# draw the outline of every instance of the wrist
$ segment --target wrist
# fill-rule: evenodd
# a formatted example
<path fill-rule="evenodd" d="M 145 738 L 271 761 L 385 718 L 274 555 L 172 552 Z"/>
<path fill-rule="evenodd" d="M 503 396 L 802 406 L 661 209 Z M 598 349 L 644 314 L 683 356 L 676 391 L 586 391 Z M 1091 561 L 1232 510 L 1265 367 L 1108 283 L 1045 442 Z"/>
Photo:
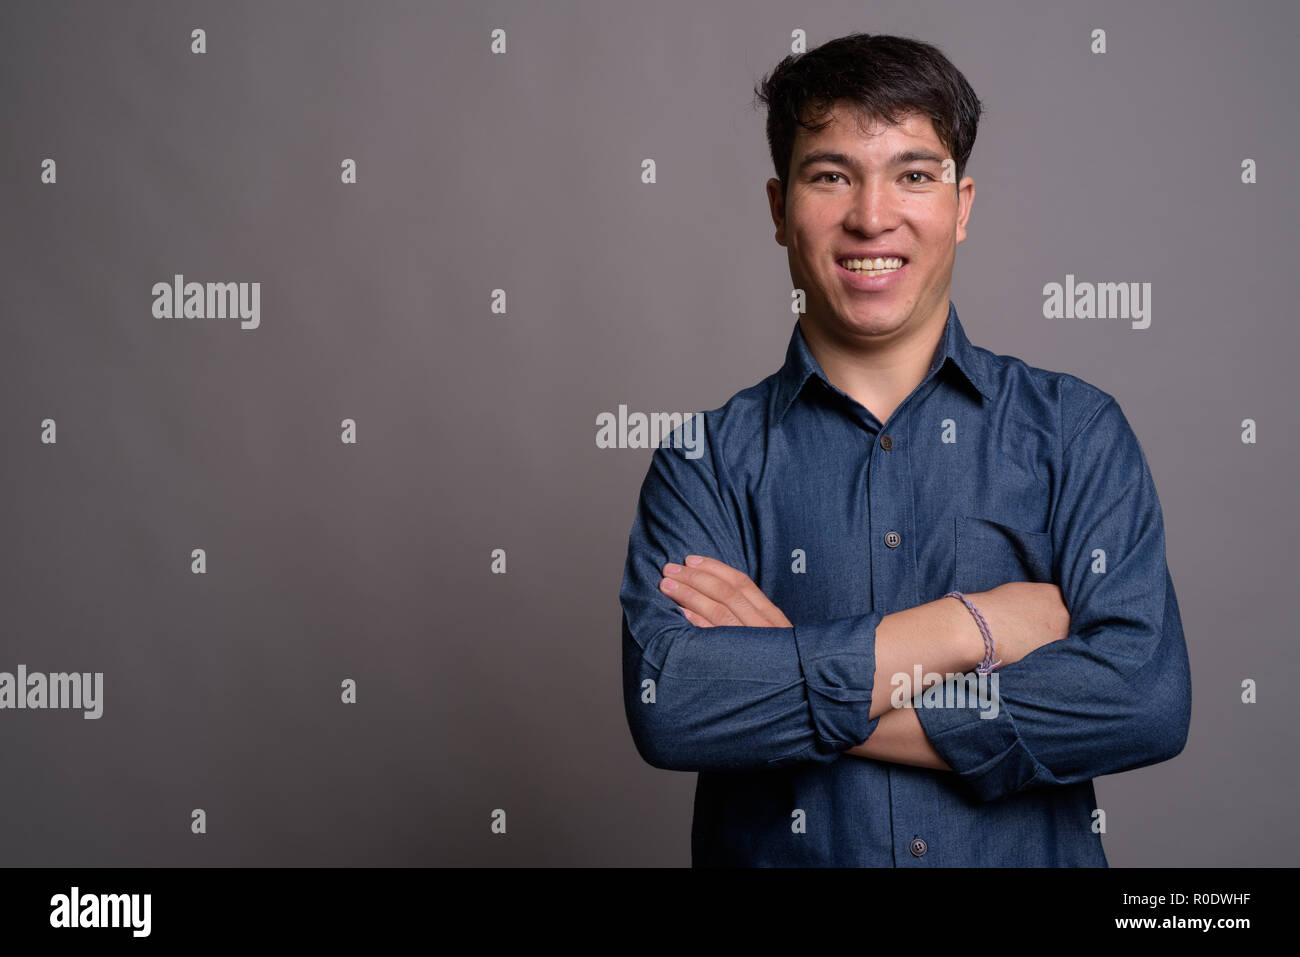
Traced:
<path fill-rule="evenodd" d="M 974 672 L 985 659 L 986 649 L 983 634 L 973 615 L 960 599 L 945 596 L 945 604 L 950 605 L 949 612 L 952 624 L 950 633 L 958 635 L 961 666 L 964 672 Z M 966 597 L 978 607 L 988 593 L 967 593 Z"/>

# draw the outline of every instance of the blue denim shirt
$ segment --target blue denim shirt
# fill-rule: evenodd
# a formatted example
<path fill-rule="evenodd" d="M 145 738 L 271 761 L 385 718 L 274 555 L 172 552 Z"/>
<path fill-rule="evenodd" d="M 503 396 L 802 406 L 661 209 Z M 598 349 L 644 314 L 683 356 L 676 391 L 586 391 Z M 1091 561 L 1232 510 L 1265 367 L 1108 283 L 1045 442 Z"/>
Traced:
<path fill-rule="evenodd" d="M 687 423 L 655 448 L 636 511 L 621 590 L 625 711 L 639 755 L 656 768 L 698 772 L 691 842 L 694 866 L 1105 866 L 1092 778 L 1169 759 L 1183 750 L 1190 720 L 1190 667 L 1168 562 L 1162 512 L 1143 450 L 1114 397 L 1077 378 L 971 345 L 952 304 L 928 374 L 882 425 L 867 409 L 828 381 L 795 323 L 782 369 L 695 419 L 704 440 L 695 447 Z M 940 599 L 949 591 L 980 592 L 1008 581 L 1051 581 L 1060 586 L 1071 618 L 1069 635 L 999 668 L 997 716 L 986 706 L 917 708 L 921 726 L 950 771 L 890 763 L 840 753 L 866 740 L 880 719 L 871 719 L 875 630 L 884 615 Z M 692 625 L 659 586 L 665 562 L 681 563 L 690 552 L 710 556 L 746 573 L 794 625 L 788 628 Z"/>

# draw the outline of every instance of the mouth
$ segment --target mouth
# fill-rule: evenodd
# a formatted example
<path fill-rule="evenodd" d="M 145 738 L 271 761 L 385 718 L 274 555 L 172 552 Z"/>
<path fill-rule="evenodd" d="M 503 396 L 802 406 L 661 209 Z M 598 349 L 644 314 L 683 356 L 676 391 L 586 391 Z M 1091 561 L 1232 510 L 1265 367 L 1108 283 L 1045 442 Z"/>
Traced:
<path fill-rule="evenodd" d="M 908 260 L 902 257 L 892 256 L 873 259 L 840 259 L 836 261 L 836 269 L 849 287 L 861 291 L 879 291 L 887 288 L 900 280 L 907 267 Z"/>
<path fill-rule="evenodd" d="M 837 264 L 847 271 L 872 278 L 878 276 L 887 274 L 902 268 L 907 263 L 905 258 L 894 256 L 871 259 L 850 258 L 837 260 Z"/>

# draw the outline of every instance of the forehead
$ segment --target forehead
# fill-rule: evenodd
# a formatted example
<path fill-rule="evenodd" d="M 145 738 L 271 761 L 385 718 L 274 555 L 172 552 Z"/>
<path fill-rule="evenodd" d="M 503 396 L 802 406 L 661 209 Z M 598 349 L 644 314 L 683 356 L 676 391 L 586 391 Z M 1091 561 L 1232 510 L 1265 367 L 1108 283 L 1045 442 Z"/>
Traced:
<path fill-rule="evenodd" d="M 795 156 L 835 143 L 841 147 L 865 150 L 880 150 L 891 149 L 902 141 L 915 145 L 923 144 L 942 152 L 946 152 L 929 116 L 915 112 L 902 115 L 897 124 L 890 124 L 880 118 L 868 116 L 854 103 L 847 101 L 837 101 L 829 112 L 816 115 L 816 122 L 830 121 L 819 130 L 813 132 L 797 125 L 794 147 Z M 804 117 L 806 122 L 811 118 L 806 110 Z"/>

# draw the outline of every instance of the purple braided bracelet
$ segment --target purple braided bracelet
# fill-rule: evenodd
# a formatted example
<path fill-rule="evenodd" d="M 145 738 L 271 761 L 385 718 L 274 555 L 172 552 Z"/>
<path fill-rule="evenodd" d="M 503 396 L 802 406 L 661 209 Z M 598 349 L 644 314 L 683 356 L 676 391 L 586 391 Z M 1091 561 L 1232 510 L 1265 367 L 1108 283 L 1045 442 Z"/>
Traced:
<path fill-rule="evenodd" d="M 985 657 L 976 668 L 976 674 L 988 674 L 1003 663 L 1000 659 L 994 663 L 994 645 L 985 619 L 966 596 L 958 591 L 952 591 L 943 596 L 957 598 L 964 603 L 975 619 L 983 637 L 986 652 Z"/>

